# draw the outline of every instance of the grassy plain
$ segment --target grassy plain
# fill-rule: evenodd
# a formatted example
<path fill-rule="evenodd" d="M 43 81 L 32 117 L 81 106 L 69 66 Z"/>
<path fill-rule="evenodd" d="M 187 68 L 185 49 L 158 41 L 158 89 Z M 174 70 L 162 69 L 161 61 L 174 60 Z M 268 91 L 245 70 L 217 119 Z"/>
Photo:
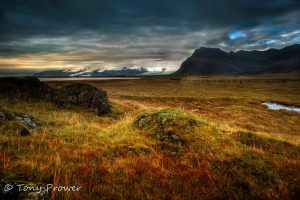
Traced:
<path fill-rule="evenodd" d="M 226 77 L 146 78 L 134 80 L 107 80 L 89 82 L 107 91 L 113 106 L 113 113 L 100 117 L 87 110 L 79 108 L 57 108 L 50 103 L 40 102 L 14 102 L 10 100 L 2 100 L 0 106 L 11 111 L 28 114 L 40 122 L 41 127 L 38 133 L 25 136 L 4 133 L 8 126 L 0 125 L 0 168 L 2 176 L 17 179 L 21 177 L 33 183 L 51 183 L 55 185 L 75 185 L 83 188 L 78 192 L 52 192 L 51 199 L 205 199 L 299 199 L 300 189 L 300 113 L 282 110 L 276 111 L 269 110 L 260 103 L 267 101 L 271 101 L 300 106 L 300 76 L 254 76 L 252 77 Z M 144 131 L 136 128 L 133 123 L 137 116 L 146 112 L 155 112 L 166 108 L 190 115 L 204 124 L 187 139 L 187 144 L 181 153 L 171 154 L 159 148 L 159 141 L 149 135 Z M 49 82 L 50 85 L 63 83 Z"/>

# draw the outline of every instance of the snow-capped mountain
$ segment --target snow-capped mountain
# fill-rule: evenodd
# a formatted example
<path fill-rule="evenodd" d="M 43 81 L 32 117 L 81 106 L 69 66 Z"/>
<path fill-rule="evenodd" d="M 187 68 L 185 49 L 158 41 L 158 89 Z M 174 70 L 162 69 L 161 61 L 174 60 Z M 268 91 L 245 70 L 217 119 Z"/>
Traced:
<path fill-rule="evenodd" d="M 104 68 L 100 67 L 84 67 L 82 68 L 81 68 L 77 69 L 79 68 L 64 70 L 67 72 L 71 72 L 73 73 L 69 76 L 91 76 L 91 74 L 97 71 L 101 71 L 105 70 Z"/>
<path fill-rule="evenodd" d="M 103 67 L 96 67 L 91 67 L 75 68 L 60 70 L 51 70 L 39 72 L 34 74 L 34 76 L 43 77 L 69 77 L 67 76 L 74 77 L 82 76 L 87 77 L 107 77 L 128 76 L 144 76 L 161 75 L 165 75 L 170 74 L 173 72 L 167 71 L 166 72 L 166 68 L 162 68 L 160 71 L 155 70 L 151 70 L 145 67 L 136 66 L 130 67 L 124 67 L 109 69 L 107 69 Z"/>

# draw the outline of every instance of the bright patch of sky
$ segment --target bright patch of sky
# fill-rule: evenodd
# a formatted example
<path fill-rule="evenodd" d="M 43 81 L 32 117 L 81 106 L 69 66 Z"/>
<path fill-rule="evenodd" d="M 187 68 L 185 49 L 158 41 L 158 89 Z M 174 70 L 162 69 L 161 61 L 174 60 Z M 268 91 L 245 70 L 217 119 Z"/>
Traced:
<path fill-rule="evenodd" d="M 270 45 L 278 43 L 278 41 L 276 40 L 268 40 L 264 42 L 266 43 L 264 44 Z"/>
<path fill-rule="evenodd" d="M 228 36 L 230 40 L 234 40 L 242 38 L 246 38 L 247 36 L 247 34 L 245 32 L 241 31 L 235 31 L 237 32 L 232 32 L 228 34 Z"/>

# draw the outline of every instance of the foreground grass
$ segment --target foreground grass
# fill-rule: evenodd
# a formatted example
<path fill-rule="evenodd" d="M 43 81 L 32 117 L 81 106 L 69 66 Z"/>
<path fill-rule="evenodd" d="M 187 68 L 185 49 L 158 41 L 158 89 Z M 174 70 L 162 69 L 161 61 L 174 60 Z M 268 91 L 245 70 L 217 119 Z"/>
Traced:
<path fill-rule="evenodd" d="M 1 176 L 12 179 L 25 179 L 34 183 L 51 183 L 55 185 L 75 185 L 84 188 L 79 192 L 52 192 L 51 198 L 56 199 L 297 199 L 300 189 L 300 120 L 299 113 L 284 111 L 268 111 L 260 102 L 268 100 L 299 105 L 300 87 L 297 80 L 267 82 L 260 79 L 242 83 L 236 78 L 223 82 L 218 79 L 209 79 L 188 78 L 179 80 L 145 79 L 141 80 L 93 82 L 106 90 L 113 103 L 114 110 L 110 115 L 99 117 L 88 111 L 78 108 L 57 109 L 53 104 L 41 102 L 15 102 L 8 100 L 2 100 L 0 106 L 13 112 L 25 113 L 38 120 L 42 126 L 37 133 L 24 137 L 15 134 L 3 134 L 3 130 L 10 128 L 0 125 L 0 150 L 1 158 L 0 162 Z M 152 113 L 166 108 L 173 109 L 204 123 L 187 138 L 187 144 L 182 152 L 171 154 L 160 148 L 160 141 L 150 136 L 150 132 L 138 129 L 133 124 L 136 117 L 143 113 Z"/>

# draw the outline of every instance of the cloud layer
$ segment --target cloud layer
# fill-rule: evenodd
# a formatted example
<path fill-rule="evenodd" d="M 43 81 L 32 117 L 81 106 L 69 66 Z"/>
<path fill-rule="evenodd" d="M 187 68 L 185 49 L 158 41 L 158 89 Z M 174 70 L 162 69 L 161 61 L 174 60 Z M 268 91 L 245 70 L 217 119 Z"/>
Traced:
<path fill-rule="evenodd" d="M 166 67 L 170 69 L 177 69 L 181 62 L 197 48 L 201 46 L 218 47 L 228 51 L 243 49 L 247 50 L 273 48 L 279 48 L 296 43 L 300 43 L 300 2 L 296 0 L 267 0 L 263 1 L 255 0 L 250 1 L 246 0 L 198 0 L 192 1 L 170 0 L 135 1 L 131 0 L 116 0 L 112 1 L 90 0 L 81 1 L 77 0 L 53 0 L 49 1 L 31 0 L 24 1 L 20 0 L 1 1 L 0 8 L 0 69 L 5 70 L 23 69 L 34 70 L 73 67 L 92 65 L 112 68 L 122 66 L 142 65 L 151 68 L 159 68 Z"/>

